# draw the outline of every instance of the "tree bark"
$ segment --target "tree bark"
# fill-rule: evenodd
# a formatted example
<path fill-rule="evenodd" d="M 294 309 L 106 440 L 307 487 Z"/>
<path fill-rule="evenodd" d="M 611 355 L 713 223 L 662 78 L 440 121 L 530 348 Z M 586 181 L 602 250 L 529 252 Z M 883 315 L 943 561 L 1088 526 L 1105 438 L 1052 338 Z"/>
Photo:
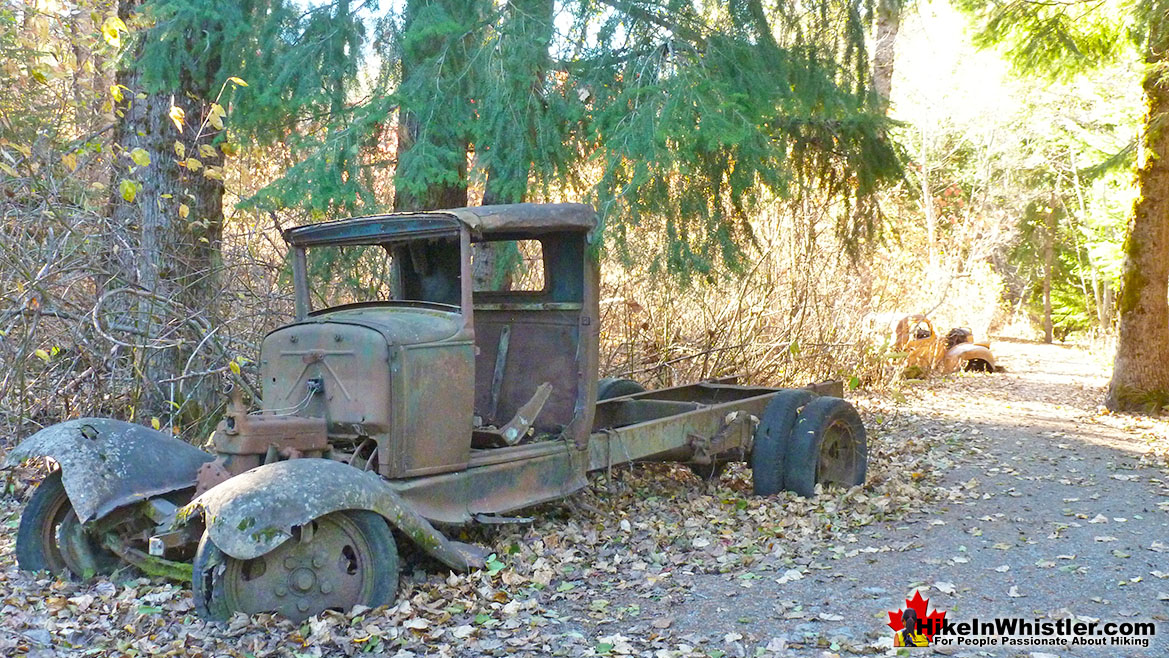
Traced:
<path fill-rule="evenodd" d="M 401 69 L 401 93 L 404 98 L 399 116 L 394 210 L 403 211 L 464 207 L 468 202 L 467 179 L 467 157 L 469 146 L 469 126 L 472 116 L 470 108 L 466 48 L 471 31 L 450 29 L 456 20 L 470 20 L 468 3 L 458 0 L 431 2 L 424 0 L 409 0 L 405 7 Z"/>
<path fill-rule="evenodd" d="M 895 55 L 895 45 L 900 23 L 901 0 L 879 0 L 876 9 L 876 21 L 874 41 L 873 68 L 873 80 L 880 104 L 881 110 L 887 114 L 889 110 L 894 71 Z"/>
<path fill-rule="evenodd" d="M 1169 135 L 1166 129 L 1166 113 L 1169 109 L 1169 88 L 1166 84 L 1164 68 L 1169 58 L 1169 20 L 1163 10 L 1150 13 L 1148 46 L 1145 54 L 1146 70 L 1142 83 L 1146 106 L 1142 148 L 1143 156 L 1137 172 L 1140 195 L 1135 203 L 1124 248 L 1125 254 L 1119 302 L 1120 326 L 1113 373 L 1106 397 L 1106 406 L 1115 410 L 1146 408 L 1163 405 L 1169 398 L 1169 257 Z"/>
<path fill-rule="evenodd" d="M 1053 341 L 1052 301 L 1051 297 L 1054 265 L 1055 259 L 1054 255 L 1055 235 L 1055 209 L 1048 207 L 1046 214 L 1044 229 L 1044 246 L 1043 250 L 1044 266 L 1043 294 L 1044 310 L 1044 342 L 1050 345 Z"/>
<path fill-rule="evenodd" d="M 922 197 L 922 206 L 924 217 L 926 223 L 927 241 L 928 276 L 932 277 L 937 276 L 937 261 L 936 242 L 937 222 L 930 179 L 929 146 L 924 128 L 920 128 L 919 133 L 921 140 L 919 181 Z"/>
<path fill-rule="evenodd" d="M 142 387 L 136 406 L 138 419 L 158 417 L 163 424 L 170 421 L 189 422 L 202 419 L 216 393 L 210 385 L 195 393 L 185 381 L 186 395 L 179 395 L 180 388 L 162 382 L 181 375 L 195 347 L 204 336 L 200 327 L 210 328 L 216 323 L 215 302 L 218 295 L 217 265 L 223 218 L 222 204 L 223 182 L 205 175 L 207 167 L 223 164 L 199 153 L 199 145 L 209 145 L 214 132 L 209 126 L 198 136 L 201 108 L 191 106 L 190 98 L 207 99 L 209 83 L 184 79 L 173 101 L 188 111 L 182 132 L 171 120 L 172 94 L 145 92 L 141 73 L 131 65 L 118 69 L 115 78 L 124 93 L 113 135 L 117 173 L 112 181 L 111 220 L 131 246 L 132 253 L 120 253 L 115 259 L 121 278 L 108 286 L 130 286 L 142 292 L 132 297 L 133 305 L 116 304 L 111 308 L 132 312 L 133 326 L 158 343 L 135 350 L 134 367 Z M 204 166 L 197 171 L 180 165 L 174 144 L 183 143 L 186 155 L 201 159 Z M 141 3 L 131 0 L 119 4 L 119 13 L 125 21 Z M 149 158 L 149 165 L 134 164 L 128 154 L 141 148 Z M 123 197 L 123 181 L 135 190 L 132 202 Z M 197 358 L 192 364 L 192 371 L 206 370 L 207 362 Z M 176 410 L 182 407 L 184 417 L 176 419 Z M 180 211 L 181 204 L 187 207 L 185 218 Z"/>
<path fill-rule="evenodd" d="M 486 137 L 491 143 L 476 146 L 484 154 L 486 176 L 483 205 L 521 203 L 526 200 L 533 159 L 540 158 L 537 142 L 545 109 L 544 84 L 550 60 L 548 49 L 552 39 L 554 5 L 552 0 L 510 0 L 507 5 L 497 47 L 500 59 L 498 76 L 484 81 L 493 87 L 492 102 L 483 102 L 481 119 L 488 123 Z M 480 243 L 475 245 L 473 275 L 476 289 L 509 290 L 511 286 L 514 270 L 520 259 L 515 245 L 506 243 Z"/>

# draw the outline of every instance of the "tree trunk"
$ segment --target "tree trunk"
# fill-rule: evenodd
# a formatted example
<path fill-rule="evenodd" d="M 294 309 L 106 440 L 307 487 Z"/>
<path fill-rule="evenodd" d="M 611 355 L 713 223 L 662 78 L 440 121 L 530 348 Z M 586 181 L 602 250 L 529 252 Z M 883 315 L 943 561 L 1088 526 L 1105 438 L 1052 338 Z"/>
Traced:
<path fill-rule="evenodd" d="M 1043 294 L 1044 308 L 1044 342 L 1050 345 L 1053 341 L 1053 328 L 1051 295 L 1054 265 L 1055 221 L 1055 210 L 1048 207 L 1044 229 L 1044 246 L 1043 250 L 1044 266 Z"/>
<path fill-rule="evenodd" d="M 467 47 L 473 31 L 458 22 L 474 21 L 466 1 L 458 0 L 409 0 L 405 7 L 402 45 L 400 95 L 404 98 L 399 116 L 394 210 L 401 211 L 462 207 L 467 205 L 467 157 L 469 145 L 469 127 L 472 117 L 469 101 Z"/>
<path fill-rule="evenodd" d="M 1101 329 L 1102 333 L 1107 333 L 1111 331 L 1113 322 L 1114 296 L 1114 291 L 1110 279 L 1102 278 L 1102 298 L 1103 296 L 1101 315 Z"/>
<path fill-rule="evenodd" d="M 483 86 L 491 88 L 483 102 L 481 119 L 487 127 L 482 133 L 489 143 L 475 145 L 487 156 L 483 158 L 486 175 L 483 205 L 520 203 L 526 200 L 533 161 L 540 157 L 536 142 L 545 110 L 544 81 L 549 61 L 548 47 L 552 39 L 554 5 L 552 0 L 510 0 L 507 5 L 497 47 L 499 66 L 490 66 L 491 73 L 482 76 Z M 507 243 L 480 243 L 475 245 L 473 275 L 476 289 L 509 290 L 520 256 L 515 244 Z"/>
<path fill-rule="evenodd" d="M 142 388 L 136 406 L 138 419 L 158 417 L 162 423 L 196 421 L 207 411 L 215 393 L 211 385 L 192 392 L 193 381 L 164 382 L 181 376 L 203 334 L 216 323 L 215 303 L 218 293 L 216 265 L 222 229 L 222 182 L 204 175 L 210 166 L 223 164 L 199 153 L 199 145 L 209 145 L 215 131 L 208 126 L 199 137 L 200 109 L 191 105 L 190 97 L 207 98 L 207 83 L 184 80 L 181 92 L 173 94 L 174 102 L 186 108 L 185 128 L 180 132 L 171 119 L 171 94 L 146 93 L 139 71 L 125 67 L 116 73 L 116 83 L 124 87 L 114 134 L 117 173 L 112 183 L 111 221 L 128 240 L 133 253 L 122 253 L 117 259 L 121 281 L 116 284 L 136 288 L 132 307 L 123 302 L 120 308 L 133 311 L 133 324 L 149 338 L 146 346 L 135 350 L 134 367 Z M 204 166 L 197 171 L 179 165 L 174 143 L 182 143 L 188 156 L 201 158 Z M 122 2 L 118 10 L 124 21 L 141 2 Z M 193 371 L 205 370 L 210 354 L 203 354 L 191 363 Z M 134 163 L 129 155 L 140 148 L 149 159 L 149 165 Z"/>
<path fill-rule="evenodd" d="M 1115 410 L 1159 406 L 1169 400 L 1169 259 L 1169 173 L 1169 134 L 1164 123 L 1169 106 L 1169 86 L 1165 85 L 1164 68 L 1169 57 L 1169 20 L 1162 11 L 1150 13 L 1149 36 L 1145 57 L 1146 67 L 1143 82 L 1146 110 L 1142 149 L 1144 153 L 1138 171 L 1140 195 L 1135 203 L 1124 248 L 1125 254 L 1119 302 L 1120 326 L 1113 373 L 1106 397 L 1106 406 Z"/>
<path fill-rule="evenodd" d="M 894 72 L 895 54 L 895 45 L 900 23 L 901 0 L 877 0 L 873 63 L 873 80 L 882 111 L 887 114 L 890 108 L 890 99 Z"/>
<path fill-rule="evenodd" d="M 932 186 L 930 182 L 929 147 L 924 127 L 918 131 L 921 138 L 920 164 L 919 179 L 922 197 L 922 205 L 927 231 L 927 242 L 928 276 L 932 278 L 937 276 L 937 264 L 936 241 L 937 224 L 932 193 Z"/>

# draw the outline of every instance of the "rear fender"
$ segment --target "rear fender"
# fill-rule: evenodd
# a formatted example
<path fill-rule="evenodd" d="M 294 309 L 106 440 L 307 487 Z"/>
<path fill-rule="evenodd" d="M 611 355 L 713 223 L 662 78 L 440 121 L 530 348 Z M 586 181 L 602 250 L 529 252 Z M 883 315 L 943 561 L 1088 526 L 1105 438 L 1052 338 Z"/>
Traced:
<path fill-rule="evenodd" d="M 100 518 L 117 508 L 195 485 L 197 467 L 212 460 L 213 456 L 166 434 L 134 423 L 102 418 L 81 418 L 50 426 L 25 439 L 8 454 L 3 466 L 8 469 L 35 457 L 50 457 L 60 465 L 65 491 L 81 523 Z"/>
<path fill-rule="evenodd" d="M 413 509 L 379 476 L 330 459 L 306 458 L 278 462 L 251 469 L 208 490 L 179 511 L 176 524 L 183 525 L 190 519 L 202 515 L 209 537 L 219 549 L 234 558 L 248 560 L 270 552 L 292 536 L 293 528 L 329 513 L 349 509 L 369 510 L 379 514 L 413 541 L 422 550 L 456 570 L 465 571 L 483 565 L 483 553 L 475 547 L 449 540 Z"/>

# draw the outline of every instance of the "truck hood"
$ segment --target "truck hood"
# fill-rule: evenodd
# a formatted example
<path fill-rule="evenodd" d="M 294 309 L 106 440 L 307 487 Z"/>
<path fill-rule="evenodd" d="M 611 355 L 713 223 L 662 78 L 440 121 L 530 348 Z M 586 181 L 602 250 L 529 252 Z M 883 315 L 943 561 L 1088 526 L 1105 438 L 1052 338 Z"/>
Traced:
<path fill-rule="evenodd" d="M 327 323 L 345 324 L 363 327 L 376 331 L 384 337 L 388 345 L 412 345 L 440 341 L 461 336 L 465 330 L 463 316 L 456 310 L 445 310 L 429 305 L 425 306 L 409 304 L 380 302 L 350 305 L 320 312 L 300 321 L 283 326 L 272 333 L 292 327 L 317 325 Z"/>

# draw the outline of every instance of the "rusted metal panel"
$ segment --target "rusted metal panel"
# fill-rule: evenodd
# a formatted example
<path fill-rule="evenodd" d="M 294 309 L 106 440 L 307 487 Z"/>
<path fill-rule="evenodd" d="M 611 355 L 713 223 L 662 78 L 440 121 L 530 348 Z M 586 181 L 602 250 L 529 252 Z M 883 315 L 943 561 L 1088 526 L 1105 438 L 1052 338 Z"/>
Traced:
<path fill-rule="evenodd" d="M 360 426 L 369 437 L 390 431 L 389 346 L 380 331 L 356 322 L 329 322 L 322 317 L 275 330 L 266 337 L 262 347 L 260 368 L 265 409 L 277 413 L 323 418 L 332 426 L 342 423 Z M 321 393 L 313 392 L 319 386 Z"/>
<path fill-rule="evenodd" d="M 469 460 L 471 443 L 474 366 L 473 344 L 469 341 L 399 347 L 394 350 L 391 364 L 392 408 L 393 427 L 387 441 L 378 440 L 382 475 L 393 478 L 414 477 L 464 468 Z"/>
<path fill-rule="evenodd" d="M 762 394 L 778 392 L 783 389 L 759 386 L 747 386 L 734 384 L 732 380 L 738 380 L 737 375 L 718 379 L 631 394 L 625 397 L 640 399 L 667 400 L 697 402 L 704 404 L 716 404 L 754 397 Z M 809 384 L 803 387 L 820 395 L 843 397 L 843 383 L 840 379 Z M 600 401 L 599 406 L 609 405 L 609 401 Z"/>
<path fill-rule="evenodd" d="M 546 204 L 523 203 L 502 205 L 469 207 L 443 211 L 456 217 L 474 231 L 481 234 L 521 232 L 526 235 L 538 234 L 542 232 L 571 230 L 582 231 L 592 231 L 597 225 L 597 214 L 590 205 L 570 203 Z"/>
<path fill-rule="evenodd" d="M 470 467 L 462 471 L 389 483 L 419 514 L 434 522 L 452 524 L 468 523 L 477 514 L 498 514 L 561 498 L 588 486 L 585 470 L 587 455 L 568 440 L 555 440 L 513 447 L 476 451 Z"/>
<path fill-rule="evenodd" d="M 701 382 L 635 393 L 624 397 L 639 399 L 670 400 L 674 401 L 697 402 L 704 404 L 715 404 L 753 397 L 764 394 L 777 392 L 782 389 L 756 386 L 745 386 L 713 382 Z M 610 404 L 608 400 L 599 402 L 599 406 Z"/>
<path fill-rule="evenodd" d="M 449 540 L 404 502 L 388 483 L 373 473 L 363 472 L 335 461 L 324 459 L 297 459 L 258 467 L 218 485 L 179 510 L 176 525 L 182 526 L 201 514 L 210 538 L 221 551 L 237 559 L 251 559 L 269 552 L 291 537 L 293 528 L 332 512 L 349 509 L 368 510 L 379 514 L 408 537 L 423 551 L 452 568 L 464 571 L 483 564 L 482 550 Z"/>
<path fill-rule="evenodd" d="M 161 432 L 128 422 L 99 418 L 80 418 L 48 427 L 27 438 L 8 454 L 4 466 L 11 467 L 35 457 L 49 457 L 60 463 L 64 487 L 80 521 L 84 523 L 104 516 L 114 509 L 159 495 L 195 486 L 197 468 L 212 460 L 213 456 Z"/>
<path fill-rule="evenodd" d="M 664 418 L 704 408 L 701 402 L 648 399 L 619 399 L 611 402 L 607 401 L 599 406 L 594 419 L 594 430 L 611 429 Z"/>
<path fill-rule="evenodd" d="M 952 372 L 963 368 L 969 361 L 978 359 L 986 362 L 993 370 L 995 366 L 995 359 L 989 348 L 983 345 L 972 343 L 961 343 L 948 350 L 943 362 L 944 372 Z"/>
<path fill-rule="evenodd" d="M 475 408 L 485 425 L 501 426 L 515 416 L 521 406 L 531 400 L 538 386 L 546 382 L 552 385 L 552 393 L 533 423 L 536 433 L 571 438 L 578 447 L 586 445 L 591 428 L 596 396 L 596 375 L 599 347 L 598 267 L 586 234 L 579 232 L 563 231 L 538 234 L 543 257 L 544 289 L 539 291 L 486 291 L 474 293 L 477 357 L 476 361 Z M 533 236 L 530 231 L 508 234 L 510 238 Z"/>
<path fill-rule="evenodd" d="M 807 385 L 805 388 L 812 391 L 821 396 L 844 397 L 844 383 L 840 380 L 831 380 L 829 381 L 819 382 Z"/>
<path fill-rule="evenodd" d="M 556 311 L 476 311 L 477 351 L 475 377 L 475 409 L 487 424 L 501 426 L 512 418 L 523 404 L 532 398 L 538 386 L 545 382 L 552 384 L 552 393 L 533 425 L 538 432 L 557 432 L 571 422 L 576 412 L 579 384 L 576 376 L 578 368 L 577 344 L 580 339 L 580 313 Z M 497 363 L 499 367 L 499 388 L 495 390 Z M 505 346 L 507 350 L 501 360 L 499 353 Z"/>

